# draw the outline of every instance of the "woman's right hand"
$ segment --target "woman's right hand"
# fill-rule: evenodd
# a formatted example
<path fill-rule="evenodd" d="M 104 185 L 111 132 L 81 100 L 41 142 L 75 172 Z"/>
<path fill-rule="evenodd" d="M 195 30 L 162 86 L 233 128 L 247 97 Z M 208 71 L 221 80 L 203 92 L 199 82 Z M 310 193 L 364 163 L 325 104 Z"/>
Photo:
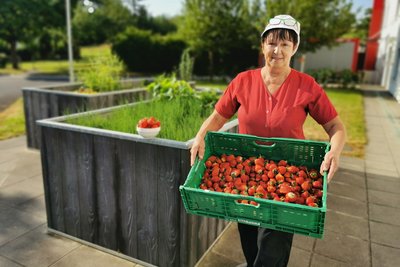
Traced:
<path fill-rule="evenodd" d="M 196 136 L 194 142 L 190 151 L 191 153 L 191 166 L 193 166 L 196 158 L 197 155 L 201 161 L 203 158 L 205 150 L 205 144 L 204 137 L 200 136 Z"/>

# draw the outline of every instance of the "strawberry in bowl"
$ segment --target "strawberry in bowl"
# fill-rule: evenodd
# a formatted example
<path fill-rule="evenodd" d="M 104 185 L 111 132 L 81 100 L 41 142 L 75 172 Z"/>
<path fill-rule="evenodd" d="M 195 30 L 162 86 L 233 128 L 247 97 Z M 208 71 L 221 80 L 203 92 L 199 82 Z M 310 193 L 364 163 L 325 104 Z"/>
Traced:
<path fill-rule="evenodd" d="M 152 117 L 146 118 L 147 117 L 140 119 L 137 125 L 136 129 L 138 134 L 145 138 L 153 138 L 157 136 L 161 129 L 161 123 L 156 118 Z"/>

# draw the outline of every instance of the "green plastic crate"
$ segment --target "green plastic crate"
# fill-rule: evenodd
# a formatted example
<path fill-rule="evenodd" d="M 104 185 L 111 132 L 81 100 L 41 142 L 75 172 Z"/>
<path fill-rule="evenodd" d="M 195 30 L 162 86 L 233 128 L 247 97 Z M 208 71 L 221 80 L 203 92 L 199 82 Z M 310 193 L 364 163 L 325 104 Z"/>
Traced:
<path fill-rule="evenodd" d="M 232 154 L 247 157 L 260 155 L 268 159 L 276 161 L 283 159 L 298 166 L 305 166 L 319 170 L 325 154 L 329 151 L 330 145 L 326 142 L 281 138 L 264 138 L 248 135 L 220 132 L 209 132 L 205 138 L 206 145 L 205 154 L 202 161 L 196 160 L 189 173 L 186 182 L 179 188 L 185 209 L 192 214 L 211 217 L 293 233 L 319 238 L 323 238 L 326 209 L 327 182 L 326 172 L 323 176 L 323 189 L 322 206 L 317 208 L 298 204 L 281 202 L 265 199 L 203 190 L 199 188 L 205 168 L 205 160 L 212 155 Z M 239 199 L 255 200 L 259 206 L 237 203 Z"/>

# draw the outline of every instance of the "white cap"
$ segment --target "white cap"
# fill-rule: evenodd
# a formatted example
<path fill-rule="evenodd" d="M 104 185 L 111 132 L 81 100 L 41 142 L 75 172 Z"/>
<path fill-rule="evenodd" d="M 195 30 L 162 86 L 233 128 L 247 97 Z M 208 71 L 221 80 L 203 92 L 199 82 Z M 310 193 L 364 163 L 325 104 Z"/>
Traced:
<path fill-rule="evenodd" d="M 288 15 L 278 15 L 271 19 L 270 19 L 264 30 L 261 35 L 261 38 L 268 31 L 272 29 L 287 29 L 292 30 L 297 34 L 298 40 L 298 44 L 293 54 L 296 52 L 300 42 L 300 23 L 293 18 L 292 16 Z"/>

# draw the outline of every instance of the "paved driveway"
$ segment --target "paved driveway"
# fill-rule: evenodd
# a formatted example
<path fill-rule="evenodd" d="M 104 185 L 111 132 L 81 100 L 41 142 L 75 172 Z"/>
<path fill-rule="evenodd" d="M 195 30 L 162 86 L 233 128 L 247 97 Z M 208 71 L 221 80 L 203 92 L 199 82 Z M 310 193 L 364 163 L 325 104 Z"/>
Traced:
<path fill-rule="evenodd" d="M 20 97 L 22 96 L 22 92 L 21 88 L 28 86 L 43 86 L 55 84 L 59 84 L 68 82 L 68 77 L 64 76 L 37 76 L 26 74 L 22 75 L 0 75 L 0 112 L 2 111 Z"/>

